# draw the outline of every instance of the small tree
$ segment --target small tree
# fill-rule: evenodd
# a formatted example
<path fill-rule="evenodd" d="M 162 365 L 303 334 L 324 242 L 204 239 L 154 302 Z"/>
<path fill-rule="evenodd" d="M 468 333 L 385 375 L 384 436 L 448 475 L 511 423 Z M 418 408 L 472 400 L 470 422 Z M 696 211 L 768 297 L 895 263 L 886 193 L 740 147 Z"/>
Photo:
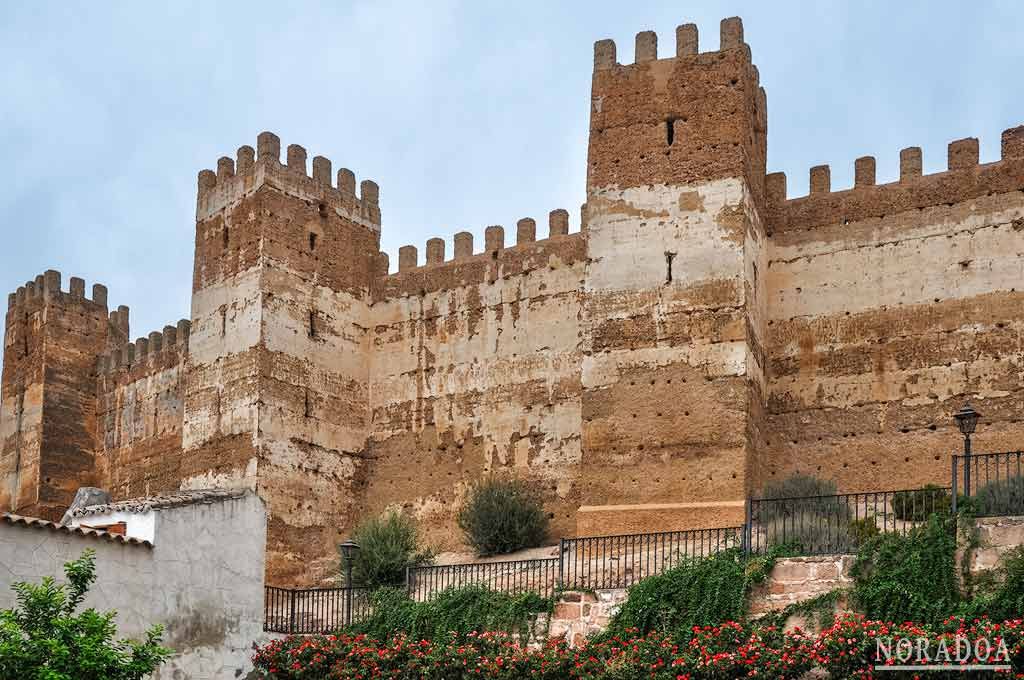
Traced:
<path fill-rule="evenodd" d="M 433 551 L 419 548 L 417 527 L 411 518 L 392 510 L 382 515 L 368 518 L 361 522 L 353 533 L 353 538 L 360 548 L 355 555 L 353 565 L 353 577 L 356 583 L 370 587 L 376 587 L 401 584 L 404 580 L 406 568 L 431 562 Z M 342 561 L 342 573 L 345 565 Z"/>
<path fill-rule="evenodd" d="M 17 607 L 0 612 L 0 680 L 140 680 L 154 672 L 170 655 L 172 651 L 161 646 L 162 626 L 155 626 L 147 631 L 144 643 L 126 639 L 116 640 L 115 612 L 100 613 L 91 608 L 76 614 L 96 576 L 94 552 L 87 549 L 80 558 L 63 565 L 68 584 L 57 585 L 52 577 L 45 577 L 39 585 L 21 582 L 12 585 L 17 597 Z"/>
<path fill-rule="evenodd" d="M 548 527 L 548 517 L 539 498 L 524 481 L 489 478 L 478 483 L 471 489 L 465 504 L 459 513 L 458 520 L 468 543 L 481 555 L 501 554 L 541 545 L 546 536 Z"/>

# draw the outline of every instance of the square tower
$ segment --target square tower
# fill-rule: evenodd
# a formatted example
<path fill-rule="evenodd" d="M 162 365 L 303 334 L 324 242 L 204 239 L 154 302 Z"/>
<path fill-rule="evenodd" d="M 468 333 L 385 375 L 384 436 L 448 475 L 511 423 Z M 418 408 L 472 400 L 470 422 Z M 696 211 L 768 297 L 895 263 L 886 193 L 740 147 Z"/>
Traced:
<path fill-rule="evenodd" d="M 741 522 L 750 469 L 760 435 L 765 390 L 763 353 L 764 297 L 760 280 L 766 268 L 766 240 L 761 218 L 765 172 L 766 102 L 738 17 L 722 21 L 720 50 L 700 54 L 695 25 L 678 27 L 675 56 L 659 60 L 654 32 L 637 34 L 635 63 L 619 65 L 612 40 L 595 43 L 587 186 L 588 267 L 584 311 L 588 342 L 583 363 L 583 466 L 590 478 L 578 524 L 581 533 L 612 533 L 650 527 L 724 526 Z"/>
<path fill-rule="evenodd" d="M 79 487 L 96 483 L 94 459 L 96 425 L 95 388 L 97 358 L 104 352 L 108 338 L 107 289 L 99 283 L 93 286 L 91 298 L 86 297 L 84 280 L 72 276 L 69 291 L 61 291 L 61 273 L 50 269 L 10 295 L 5 325 L 5 345 L 2 385 L 0 389 L 0 510 L 58 521 Z"/>
<path fill-rule="evenodd" d="M 280 162 L 280 139 L 266 132 L 259 135 L 257 149 L 241 146 L 236 159 L 220 158 L 216 173 L 206 170 L 199 174 L 189 367 L 184 403 L 182 488 L 245 487 L 257 490 L 269 506 L 268 579 L 274 583 L 311 582 L 324 577 L 334 566 L 334 551 L 322 548 L 338 544 L 359 478 L 367 428 L 366 311 L 371 283 L 382 263 L 378 253 L 380 222 L 377 184 L 364 180 L 357 196 L 353 173 L 343 168 L 333 178 L 329 159 L 314 157 L 310 177 L 304 148 L 289 145 L 286 165 Z"/>

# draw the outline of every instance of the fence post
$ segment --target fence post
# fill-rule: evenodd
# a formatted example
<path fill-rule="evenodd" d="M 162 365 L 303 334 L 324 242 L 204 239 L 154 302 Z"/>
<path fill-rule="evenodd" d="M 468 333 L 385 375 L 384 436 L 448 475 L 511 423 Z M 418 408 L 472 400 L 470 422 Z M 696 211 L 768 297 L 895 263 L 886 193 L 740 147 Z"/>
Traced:
<path fill-rule="evenodd" d="M 752 507 L 751 500 L 748 496 L 745 500 L 745 521 L 743 529 L 743 537 L 744 555 L 750 555 L 752 547 L 751 545 L 752 539 Z"/>
<path fill-rule="evenodd" d="M 958 464 L 957 455 L 953 454 L 951 461 L 951 476 L 952 480 L 951 489 L 951 510 L 953 515 L 956 515 L 957 511 L 958 481 Z"/>
<path fill-rule="evenodd" d="M 558 573 L 557 586 L 560 592 L 564 587 L 564 580 L 565 550 L 566 542 L 564 536 L 559 539 Z"/>
<path fill-rule="evenodd" d="M 296 631 L 296 595 L 297 591 L 294 589 L 289 589 L 289 626 L 288 633 L 293 635 Z"/>
<path fill-rule="evenodd" d="M 411 599 L 413 591 L 411 577 L 411 569 L 408 564 L 405 568 L 405 575 L 404 577 L 407 594 Z"/>

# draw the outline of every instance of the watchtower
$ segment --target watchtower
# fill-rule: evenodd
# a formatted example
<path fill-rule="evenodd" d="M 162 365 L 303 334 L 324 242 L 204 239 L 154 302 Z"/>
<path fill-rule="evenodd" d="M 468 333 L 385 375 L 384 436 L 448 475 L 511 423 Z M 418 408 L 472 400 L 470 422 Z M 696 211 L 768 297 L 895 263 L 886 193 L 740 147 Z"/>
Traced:
<path fill-rule="evenodd" d="M 588 471 L 601 470 L 586 494 L 581 531 L 616 525 L 618 515 L 636 517 L 646 511 L 696 514 L 711 522 L 739 520 L 764 402 L 763 339 L 766 241 L 761 219 L 765 179 L 766 99 L 738 17 L 722 21 L 720 50 L 700 54 L 696 25 L 677 27 L 675 55 L 659 59 L 656 34 L 648 31 L 637 34 L 634 64 L 619 64 L 614 42 L 604 39 L 595 43 L 587 181 L 588 269 L 584 313 L 589 336 L 583 370 L 583 465 Z"/>
<path fill-rule="evenodd" d="M 339 521 L 352 499 L 343 489 L 358 473 L 358 458 L 366 441 L 368 361 L 365 317 L 371 283 L 384 265 L 379 253 L 380 214 L 377 184 L 363 180 L 357 196 L 354 173 L 345 168 L 332 175 L 331 160 L 316 156 L 309 176 L 305 148 L 289 145 L 286 164 L 280 163 L 280 140 L 266 131 L 258 136 L 257 149 L 241 146 L 235 159 L 220 158 L 216 170 L 199 172 L 188 385 L 185 392 L 183 446 L 183 487 L 242 486 L 260 490 L 270 513 L 268 575 L 279 581 L 312 578 L 318 567 L 302 560 L 303 546 L 312 541 L 329 546 L 340 542 Z"/>
<path fill-rule="evenodd" d="M 108 320 L 106 286 L 94 284 L 91 298 L 86 297 L 84 280 L 71 277 L 69 291 L 61 291 L 61 273 L 50 269 L 9 295 L 5 326 L 5 345 L 2 385 L 0 389 L 0 510 L 58 521 L 80 486 L 90 485 L 96 475 L 93 456 L 96 428 L 95 395 L 96 359 L 105 349 L 111 324 L 127 323 L 127 309 L 115 311 Z"/>

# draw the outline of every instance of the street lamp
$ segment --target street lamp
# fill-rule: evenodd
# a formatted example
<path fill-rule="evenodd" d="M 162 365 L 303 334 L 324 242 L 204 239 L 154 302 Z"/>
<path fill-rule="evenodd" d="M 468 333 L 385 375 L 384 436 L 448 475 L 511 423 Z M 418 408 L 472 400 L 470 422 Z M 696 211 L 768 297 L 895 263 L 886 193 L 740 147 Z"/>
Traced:
<path fill-rule="evenodd" d="M 345 569 L 345 621 L 346 625 L 351 625 L 352 621 L 352 571 L 354 559 L 360 548 L 359 544 L 349 539 L 338 546 L 340 551 Z"/>
<path fill-rule="evenodd" d="M 970 496 L 971 492 L 971 436 L 975 431 L 977 423 L 981 416 L 981 414 L 974 410 L 968 402 L 959 411 L 954 414 L 954 418 L 962 435 L 964 436 L 964 462 L 965 468 L 964 473 L 965 495 Z"/>

